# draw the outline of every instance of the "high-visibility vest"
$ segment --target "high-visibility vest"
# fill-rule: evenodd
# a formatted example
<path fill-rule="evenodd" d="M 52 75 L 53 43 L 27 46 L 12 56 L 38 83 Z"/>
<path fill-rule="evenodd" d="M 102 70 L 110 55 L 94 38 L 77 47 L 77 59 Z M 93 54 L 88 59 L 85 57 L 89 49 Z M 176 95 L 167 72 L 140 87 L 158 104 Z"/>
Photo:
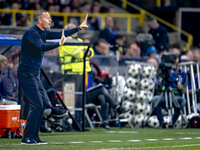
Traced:
<path fill-rule="evenodd" d="M 59 49 L 59 53 L 62 65 L 62 71 L 64 75 L 65 70 L 72 70 L 71 74 L 77 74 L 77 73 L 81 75 L 83 72 L 83 64 L 84 50 L 88 49 L 87 48 L 87 45 L 86 47 L 82 46 L 60 46 Z M 91 68 L 87 57 L 86 59 L 86 67 L 85 72 L 90 72 L 91 70 Z M 91 55 L 88 57 L 90 58 L 94 56 L 94 51 L 91 47 L 90 49 Z M 81 42 L 83 41 L 83 40 L 79 38 L 76 39 Z M 71 37 L 70 37 L 71 39 L 73 38 Z"/>

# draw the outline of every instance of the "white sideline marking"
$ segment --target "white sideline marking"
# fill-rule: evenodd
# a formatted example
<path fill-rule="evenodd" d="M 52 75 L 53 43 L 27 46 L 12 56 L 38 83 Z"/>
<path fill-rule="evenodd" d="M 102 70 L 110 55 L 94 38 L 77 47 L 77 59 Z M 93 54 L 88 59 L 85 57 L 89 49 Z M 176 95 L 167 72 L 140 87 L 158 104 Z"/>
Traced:
<path fill-rule="evenodd" d="M 142 140 L 127 140 L 130 142 L 140 142 Z"/>
<path fill-rule="evenodd" d="M 200 137 L 196 137 L 196 139 L 200 139 Z"/>
<path fill-rule="evenodd" d="M 187 133 L 181 132 L 175 132 L 175 134 L 199 134 L 200 136 L 200 133 L 192 132 L 185 132 Z"/>
<path fill-rule="evenodd" d="M 186 137 L 184 138 L 178 138 L 181 139 L 186 140 L 189 139 L 193 139 L 190 137 Z"/>
<path fill-rule="evenodd" d="M 163 138 L 165 139 L 161 139 L 164 140 L 174 140 L 174 138 Z"/>
<path fill-rule="evenodd" d="M 158 139 L 145 139 L 148 141 L 158 141 Z"/>
<path fill-rule="evenodd" d="M 142 147 L 138 148 L 140 147 L 136 148 L 117 148 L 103 149 L 99 149 L 102 150 L 119 150 L 128 149 L 132 150 L 137 149 L 158 149 L 169 148 L 182 147 L 189 147 L 196 146 L 200 146 L 200 144 L 192 144 L 188 145 L 182 145 L 172 146 L 168 146 L 154 147 Z"/>
<path fill-rule="evenodd" d="M 108 142 L 123 142 L 120 140 L 108 140 Z"/>
<path fill-rule="evenodd" d="M 71 143 L 85 143 L 83 142 L 68 142 Z"/>
<path fill-rule="evenodd" d="M 63 142 L 51 142 L 48 144 L 66 144 Z"/>
<path fill-rule="evenodd" d="M 102 141 L 90 141 L 93 143 L 102 143 Z"/>
<path fill-rule="evenodd" d="M 139 133 L 136 131 L 106 131 L 109 133 Z"/>

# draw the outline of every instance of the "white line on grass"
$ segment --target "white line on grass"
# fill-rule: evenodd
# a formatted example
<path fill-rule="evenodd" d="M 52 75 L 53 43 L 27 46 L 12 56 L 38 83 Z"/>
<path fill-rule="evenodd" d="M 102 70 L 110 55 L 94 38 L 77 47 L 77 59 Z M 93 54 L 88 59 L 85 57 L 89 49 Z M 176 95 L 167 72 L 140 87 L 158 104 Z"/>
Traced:
<path fill-rule="evenodd" d="M 90 141 L 93 143 L 102 143 L 102 141 Z"/>
<path fill-rule="evenodd" d="M 136 131 L 106 131 L 109 133 L 139 133 Z"/>
<path fill-rule="evenodd" d="M 171 146 L 167 146 L 153 147 L 142 147 L 138 148 L 140 147 L 136 148 L 117 148 L 103 149 L 99 149 L 102 150 L 119 150 L 128 149 L 132 150 L 137 149 L 158 149 L 169 148 L 184 147 L 185 147 L 200 146 L 200 144 L 192 144 L 188 145 L 179 145 L 175 146 L 177 145 Z"/>
<path fill-rule="evenodd" d="M 58 144 L 56 145 L 62 144 L 66 144 L 63 142 L 49 142 L 49 144 Z"/>
<path fill-rule="evenodd" d="M 190 137 L 186 137 L 184 138 L 180 138 L 178 139 L 188 140 L 189 139 L 193 139 Z"/>
<path fill-rule="evenodd" d="M 196 139 L 200 139 L 200 137 L 196 137 Z"/>
<path fill-rule="evenodd" d="M 174 140 L 174 138 L 163 138 L 165 139 L 161 139 L 164 140 Z"/>
<path fill-rule="evenodd" d="M 158 141 L 158 139 L 146 139 L 146 141 Z"/>
<path fill-rule="evenodd" d="M 142 140 L 128 140 L 128 142 L 140 142 Z"/>
<path fill-rule="evenodd" d="M 120 140 L 108 140 L 108 142 L 123 142 Z"/>
<path fill-rule="evenodd" d="M 79 143 L 85 143 L 83 142 L 68 142 L 71 143 L 76 143 L 74 144 Z"/>

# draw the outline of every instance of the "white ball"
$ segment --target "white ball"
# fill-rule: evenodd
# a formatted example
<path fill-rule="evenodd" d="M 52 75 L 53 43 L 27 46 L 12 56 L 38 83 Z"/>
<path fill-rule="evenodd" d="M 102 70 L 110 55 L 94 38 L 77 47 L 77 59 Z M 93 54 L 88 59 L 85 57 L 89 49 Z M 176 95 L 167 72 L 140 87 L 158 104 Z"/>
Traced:
<path fill-rule="evenodd" d="M 139 83 L 137 79 L 130 77 L 129 77 L 126 82 L 128 87 L 134 89 L 136 89 L 137 88 Z"/>
<path fill-rule="evenodd" d="M 184 126 L 187 125 L 188 121 L 187 122 L 187 118 L 184 114 L 183 117 L 183 121 L 181 116 L 181 114 L 174 125 L 175 128 L 181 128 L 182 126 L 182 122 Z"/>
<path fill-rule="evenodd" d="M 155 77 L 156 73 L 156 71 L 155 67 L 151 66 L 143 66 L 143 69 L 141 69 L 141 73 L 143 77 L 145 77 L 150 78 L 148 77 L 152 78 Z"/>
<path fill-rule="evenodd" d="M 128 119 L 128 121 L 131 121 L 133 117 L 134 116 L 130 113 L 128 113 L 123 116 L 125 119 Z"/>
<path fill-rule="evenodd" d="M 170 119 L 173 119 L 169 116 L 164 116 L 163 118 L 166 128 L 171 124 L 172 120 Z"/>
<path fill-rule="evenodd" d="M 139 102 L 138 104 L 137 102 L 136 109 L 137 114 L 138 113 L 141 113 L 144 114 L 142 113 L 149 114 L 151 110 L 151 106 L 148 104 Z"/>
<path fill-rule="evenodd" d="M 144 120 L 145 122 L 144 115 L 142 114 L 138 114 L 140 115 L 136 115 L 134 119 L 135 128 L 136 127 L 141 127 L 143 122 Z"/>
<path fill-rule="evenodd" d="M 154 128 L 158 128 L 160 124 L 159 123 L 157 116 L 152 116 L 148 119 L 147 123 L 150 127 Z"/>
<path fill-rule="evenodd" d="M 126 100 L 127 101 L 122 102 L 122 108 L 124 108 L 126 110 L 130 110 L 134 108 L 134 103 L 130 101 Z"/>
<path fill-rule="evenodd" d="M 132 77 L 135 77 L 139 74 L 141 66 L 138 64 L 131 64 L 128 69 L 128 75 Z"/>
<path fill-rule="evenodd" d="M 148 96 L 148 95 L 147 91 L 142 90 L 140 91 L 139 91 L 137 95 L 137 99 L 142 101 L 147 100 Z"/>
<path fill-rule="evenodd" d="M 125 99 L 126 99 L 130 101 L 134 101 L 135 100 L 136 92 L 130 88 L 126 88 L 124 92 Z"/>
<path fill-rule="evenodd" d="M 140 84 L 140 88 L 144 90 L 148 89 L 151 90 L 154 88 L 155 84 L 153 80 L 151 78 L 150 80 L 147 78 L 145 78 L 141 80 Z"/>

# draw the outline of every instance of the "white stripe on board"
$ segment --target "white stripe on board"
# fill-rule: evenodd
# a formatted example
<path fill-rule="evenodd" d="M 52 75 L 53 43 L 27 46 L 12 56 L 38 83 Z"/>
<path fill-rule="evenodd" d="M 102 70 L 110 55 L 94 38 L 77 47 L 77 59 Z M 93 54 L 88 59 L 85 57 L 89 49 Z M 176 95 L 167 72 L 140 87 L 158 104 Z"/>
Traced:
<path fill-rule="evenodd" d="M 140 142 L 142 140 L 128 140 L 128 142 Z"/>
<path fill-rule="evenodd" d="M 102 141 L 90 141 L 93 143 L 102 143 Z"/>
<path fill-rule="evenodd" d="M 178 138 L 181 139 L 186 140 L 189 139 L 193 139 L 190 137 L 186 137 L 184 138 Z"/>
<path fill-rule="evenodd" d="M 161 139 L 164 140 L 174 140 L 174 138 L 163 138 L 165 139 Z"/>
<path fill-rule="evenodd" d="M 83 142 L 68 142 L 71 143 L 85 143 Z"/>
<path fill-rule="evenodd" d="M 108 140 L 108 142 L 123 142 L 120 140 Z"/>
<path fill-rule="evenodd" d="M 146 141 L 158 141 L 158 139 L 146 139 Z"/>

